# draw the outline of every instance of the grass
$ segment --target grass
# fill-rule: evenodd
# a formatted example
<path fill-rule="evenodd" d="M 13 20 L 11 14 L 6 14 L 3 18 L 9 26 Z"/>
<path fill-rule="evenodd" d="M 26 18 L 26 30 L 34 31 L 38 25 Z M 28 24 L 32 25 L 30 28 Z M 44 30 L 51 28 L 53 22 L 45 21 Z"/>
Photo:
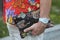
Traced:
<path fill-rule="evenodd" d="M 57 8 L 54 8 L 54 11 L 53 8 L 51 9 L 51 16 L 50 14 L 51 19 L 54 23 L 55 24 L 60 24 L 60 0 L 52 0 L 52 7 L 54 7 L 53 6 Z"/>
<path fill-rule="evenodd" d="M 51 16 L 51 20 L 52 20 L 54 24 L 60 24 L 60 13 L 58 13 L 52 10 L 51 13 L 50 18 Z"/>
<path fill-rule="evenodd" d="M 8 30 L 6 26 L 3 22 L 1 18 L 0 19 L 0 38 L 7 36 L 8 36 Z"/>
<path fill-rule="evenodd" d="M 60 0 L 52 0 L 52 5 L 54 6 L 58 6 L 56 7 L 60 8 Z"/>
<path fill-rule="evenodd" d="M 60 24 L 60 12 L 56 11 L 52 9 L 51 10 L 50 14 L 51 13 L 50 15 L 51 19 L 54 23 L 55 24 Z M 8 33 L 8 30 L 5 24 L 3 22 L 1 17 L 0 20 L 0 38 L 10 35 Z M 60 0 L 51 0 L 53 1 L 52 6 L 54 6 L 58 8 L 56 9 L 60 9 Z"/>

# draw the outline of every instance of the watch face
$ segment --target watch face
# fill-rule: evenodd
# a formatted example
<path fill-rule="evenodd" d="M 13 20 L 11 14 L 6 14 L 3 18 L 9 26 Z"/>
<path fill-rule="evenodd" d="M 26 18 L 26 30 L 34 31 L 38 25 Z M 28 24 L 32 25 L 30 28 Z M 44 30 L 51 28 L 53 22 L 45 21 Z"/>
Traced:
<path fill-rule="evenodd" d="M 39 18 L 39 21 L 45 24 L 49 24 L 47 23 L 51 20 L 50 19 L 46 18 Z"/>

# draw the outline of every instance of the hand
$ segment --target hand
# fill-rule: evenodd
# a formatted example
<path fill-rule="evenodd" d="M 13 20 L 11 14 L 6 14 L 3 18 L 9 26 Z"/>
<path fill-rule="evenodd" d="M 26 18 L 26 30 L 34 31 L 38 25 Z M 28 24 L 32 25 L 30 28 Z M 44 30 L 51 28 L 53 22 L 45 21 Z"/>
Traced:
<path fill-rule="evenodd" d="M 33 24 L 32 26 L 24 30 L 24 32 L 27 32 L 32 31 L 32 35 L 38 35 L 44 32 L 44 31 L 46 27 L 46 25 L 40 22 Z"/>

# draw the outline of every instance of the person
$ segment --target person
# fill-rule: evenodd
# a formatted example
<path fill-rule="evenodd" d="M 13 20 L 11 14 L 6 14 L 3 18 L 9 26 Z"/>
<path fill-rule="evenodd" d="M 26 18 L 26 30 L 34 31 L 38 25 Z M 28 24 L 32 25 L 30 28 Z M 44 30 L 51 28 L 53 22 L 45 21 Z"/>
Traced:
<path fill-rule="evenodd" d="M 49 14 L 51 6 L 51 0 L 40 0 L 40 18 L 43 18 L 41 19 L 45 18 L 50 19 L 49 16 L 51 14 Z M 45 30 L 46 26 L 44 23 L 40 22 L 33 24 L 32 26 L 24 30 L 26 32 L 32 30 L 33 30 L 32 33 L 33 35 L 37 35 L 40 34 Z"/>
<path fill-rule="evenodd" d="M 41 33 L 43 33 L 47 26 L 48 22 L 50 21 L 50 18 L 49 15 L 50 15 L 51 2 L 52 2 L 52 0 L 6 0 L 4 1 L 4 20 L 6 22 L 7 25 L 7 27 L 9 31 L 9 34 L 12 39 L 12 40 L 42 40 L 40 38 Z M 15 25 L 11 25 L 11 24 L 14 24 L 13 20 L 14 16 L 17 16 L 18 18 L 20 17 L 21 18 L 25 19 L 25 18 L 28 18 L 30 20 L 30 18 L 34 19 L 34 20 L 32 20 L 32 23 L 33 21 L 38 19 L 38 21 L 30 26 L 30 27 L 24 29 L 23 31 L 25 32 L 28 32 L 31 31 L 32 36 L 29 35 L 23 39 L 20 36 L 20 32 L 19 32 L 19 29 Z M 20 26 L 26 26 L 24 24 L 20 24 Z M 18 21 L 19 24 L 21 21 L 19 22 L 19 20 Z M 30 21 L 27 24 L 28 24 Z M 24 22 L 21 22 L 24 23 Z M 26 16 L 28 16 L 26 17 Z M 29 18 L 28 17 L 29 17 Z M 27 21 L 27 20 L 26 20 Z M 37 36 L 37 37 L 36 37 Z"/>

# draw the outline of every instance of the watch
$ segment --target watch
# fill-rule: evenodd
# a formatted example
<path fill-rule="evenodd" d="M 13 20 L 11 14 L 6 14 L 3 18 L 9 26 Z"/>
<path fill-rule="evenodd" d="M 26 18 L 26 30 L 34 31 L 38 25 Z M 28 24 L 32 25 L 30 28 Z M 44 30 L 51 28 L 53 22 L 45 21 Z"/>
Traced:
<path fill-rule="evenodd" d="M 48 24 L 50 20 L 51 19 L 45 18 L 39 18 L 39 22 L 41 22 L 45 24 Z"/>

